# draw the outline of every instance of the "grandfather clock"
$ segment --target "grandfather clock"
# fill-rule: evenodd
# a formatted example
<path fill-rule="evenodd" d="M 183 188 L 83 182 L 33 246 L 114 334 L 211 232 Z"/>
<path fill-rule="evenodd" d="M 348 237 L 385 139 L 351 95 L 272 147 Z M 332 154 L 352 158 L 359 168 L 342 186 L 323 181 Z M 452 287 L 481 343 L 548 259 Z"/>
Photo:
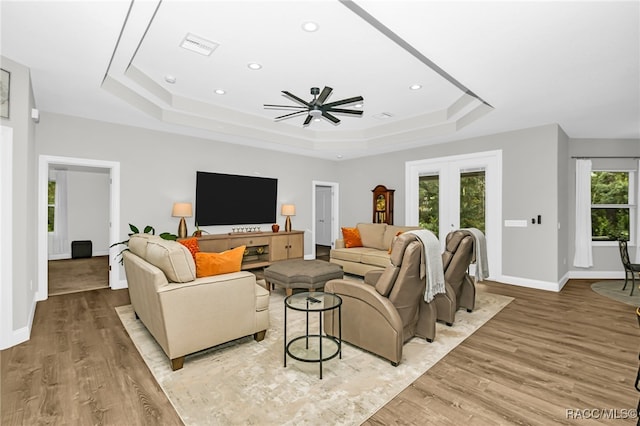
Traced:
<path fill-rule="evenodd" d="M 384 185 L 378 185 L 372 190 L 373 194 L 373 223 L 385 223 L 393 226 L 393 214 L 394 194 L 395 190 L 391 189 L 387 189 Z"/>

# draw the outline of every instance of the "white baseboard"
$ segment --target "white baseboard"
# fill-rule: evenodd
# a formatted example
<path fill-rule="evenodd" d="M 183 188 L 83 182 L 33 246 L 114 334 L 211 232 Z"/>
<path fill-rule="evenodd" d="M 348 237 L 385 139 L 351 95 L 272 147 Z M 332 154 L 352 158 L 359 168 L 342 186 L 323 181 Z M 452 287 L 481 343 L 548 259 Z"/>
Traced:
<path fill-rule="evenodd" d="M 128 283 L 126 279 L 125 280 L 121 280 L 111 285 L 111 289 L 114 290 L 128 288 Z"/>
<path fill-rule="evenodd" d="M 573 271 L 569 271 L 569 278 L 576 279 L 624 279 L 624 271 L 617 270 L 615 271 L 607 271 L 575 270 Z"/>
<path fill-rule="evenodd" d="M 0 350 L 3 350 L 12 347 L 29 340 L 35 314 L 36 302 L 35 300 L 32 302 L 27 325 L 16 330 L 13 330 L 3 337 L 2 341 L 0 343 Z"/>
<path fill-rule="evenodd" d="M 72 258 L 70 253 L 63 253 L 59 254 L 49 254 L 48 256 L 48 260 L 55 260 L 70 259 Z M 109 250 L 105 250 L 101 251 L 96 251 L 92 252 L 92 257 L 101 256 L 106 256 L 110 255 Z"/>
<path fill-rule="evenodd" d="M 502 275 L 499 280 L 496 281 L 509 284 L 514 285 L 530 288 L 543 290 L 550 291 L 559 292 L 564 285 L 564 283 L 552 282 L 509 276 Z"/>

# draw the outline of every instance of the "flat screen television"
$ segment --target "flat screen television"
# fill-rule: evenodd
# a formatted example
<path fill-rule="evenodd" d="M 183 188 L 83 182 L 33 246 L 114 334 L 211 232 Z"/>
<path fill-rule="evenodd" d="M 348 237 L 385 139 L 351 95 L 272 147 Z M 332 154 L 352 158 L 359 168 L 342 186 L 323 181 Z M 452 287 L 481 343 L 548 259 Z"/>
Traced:
<path fill-rule="evenodd" d="M 271 178 L 214 173 L 197 171 L 196 184 L 196 195 L 195 220 L 199 226 L 216 225 L 234 225 L 275 223 L 277 206 L 277 179 Z"/>

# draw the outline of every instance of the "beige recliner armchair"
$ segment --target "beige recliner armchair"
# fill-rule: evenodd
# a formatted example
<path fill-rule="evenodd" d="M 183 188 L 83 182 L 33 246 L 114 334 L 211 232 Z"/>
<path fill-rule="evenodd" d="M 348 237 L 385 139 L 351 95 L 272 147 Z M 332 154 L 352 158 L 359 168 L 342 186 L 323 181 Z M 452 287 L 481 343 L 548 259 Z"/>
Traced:
<path fill-rule="evenodd" d="M 449 233 L 446 238 L 446 245 L 442 257 L 445 280 L 445 293 L 436 295 L 435 300 L 437 311 L 437 320 L 445 322 L 449 327 L 455 322 L 455 312 L 463 306 L 469 313 L 474 309 L 476 291 L 474 282 L 467 272 L 470 264 L 475 261 L 474 235 L 465 230 L 457 230 Z"/>
<path fill-rule="evenodd" d="M 404 343 L 416 335 L 431 341 L 435 338 L 435 326 L 436 318 L 435 303 L 424 303 L 425 281 L 420 275 L 423 246 L 414 234 L 406 233 L 394 238 L 390 259 L 392 264 L 385 269 L 370 271 L 365 275 L 364 282 L 340 279 L 328 281 L 325 285 L 325 291 L 339 295 L 342 299 L 342 339 L 347 342 L 387 359 L 395 366 L 401 362 Z M 324 320 L 325 334 L 338 336 L 338 313 L 334 310 L 325 313 Z"/>

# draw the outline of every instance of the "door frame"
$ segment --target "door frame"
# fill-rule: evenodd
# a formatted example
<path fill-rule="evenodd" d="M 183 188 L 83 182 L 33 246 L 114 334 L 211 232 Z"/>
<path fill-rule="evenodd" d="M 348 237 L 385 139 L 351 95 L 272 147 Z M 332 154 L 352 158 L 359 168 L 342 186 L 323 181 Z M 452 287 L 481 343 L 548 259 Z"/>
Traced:
<path fill-rule="evenodd" d="M 47 203 L 49 170 L 51 165 L 62 166 L 79 166 L 92 168 L 109 169 L 110 179 L 109 240 L 110 245 L 118 241 L 120 226 L 120 162 L 67 157 L 40 155 L 39 160 L 38 191 L 38 274 L 38 287 L 36 293 L 36 300 L 46 300 L 48 296 L 48 258 Z M 111 289 L 124 288 L 122 284 L 127 282 L 121 277 L 122 271 L 115 259 L 118 251 L 118 247 L 109 247 L 109 285 Z"/>
<path fill-rule="evenodd" d="M 331 202 L 332 206 L 331 223 L 331 247 L 334 248 L 336 239 L 338 238 L 339 232 L 339 185 L 337 182 L 315 181 L 312 181 L 312 203 L 311 210 L 312 214 L 311 221 L 311 230 L 312 240 L 311 249 L 312 258 L 316 259 L 316 190 L 318 186 L 327 187 L 331 187 Z"/>
<path fill-rule="evenodd" d="M 13 328 L 13 228 L 13 131 L 13 127 L 0 126 L 0 254 L 0 349 L 5 349 L 24 340 L 17 341 Z"/>
<path fill-rule="evenodd" d="M 480 152 L 412 161 L 405 162 L 405 225 L 418 226 L 418 198 L 419 190 L 418 179 L 421 174 L 427 173 L 440 172 L 456 167 L 464 168 L 481 167 L 485 169 L 486 188 L 486 218 L 485 225 L 486 229 L 490 279 L 499 280 L 502 275 L 502 150 Z M 455 205 L 443 190 L 440 185 L 440 216 L 449 218 L 451 207 Z M 440 220 L 439 238 L 442 244 L 447 233 Z M 456 192 L 450 192 L 459 195 L 459 183 L 454 185 L 453 191 L 458 188 Z"/>

